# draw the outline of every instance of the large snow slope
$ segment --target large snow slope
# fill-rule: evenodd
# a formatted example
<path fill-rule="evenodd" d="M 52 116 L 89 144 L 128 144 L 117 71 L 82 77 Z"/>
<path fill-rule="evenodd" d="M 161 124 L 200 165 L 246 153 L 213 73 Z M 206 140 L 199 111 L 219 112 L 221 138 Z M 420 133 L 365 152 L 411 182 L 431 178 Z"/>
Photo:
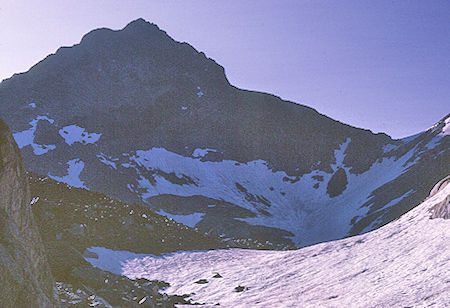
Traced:
<path fill-rule="evenodd" d="M 227 250 L 179 252 L 158 256 L 137 254 L 121 251 L 113 251 L 99 247 L 89 248 L 99 256 L 87 260 L 97 267 L 134 278 L 158 279 L 168 281 L 170 286 L 167 292 L 171 294 L 192 294 L 192 299 L 208 307 L 220 303 L 221 307 L 405 307 L 445 307 L 450 301 L 450 220 L 430 219 L 430 209 L 450 195 L 450 184 L 439 192 L 399 219 L 379 229 L 359 236 L 321 244 L 293 251 L 260 251 L 233 249 Z M 218 272 L 222 278 L 212 278 Z M 200 279 L 205 279 L 208 283 L 198 283 Z"/>

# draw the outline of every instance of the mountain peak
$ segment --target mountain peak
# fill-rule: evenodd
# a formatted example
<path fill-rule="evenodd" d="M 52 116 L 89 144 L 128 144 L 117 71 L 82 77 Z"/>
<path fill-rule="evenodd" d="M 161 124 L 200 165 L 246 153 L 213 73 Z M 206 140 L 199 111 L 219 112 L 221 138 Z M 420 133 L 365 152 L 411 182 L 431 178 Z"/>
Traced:
<path fill-rule="evenodd" d="M 242 90 L 229 85 L 222 67 L 188 44 L 177 42 L 156 26 L 139 18 L 121 30 L 99 29 L 88 34 L 79 45 L 63 48 L 33 67 L 30 71 L 0 85 L 0 113 L 12 127 L 31 170 L 77 186 L 83 186 L 129 202 L 146 202 L 154 208 L 176 216 L 187 215 L 205 231 L 214 230 L 232 237 L 242 237 L 291 245 L 303 246 L 367 231 L 393 220 L 427 196 L 429 186 L 449 173 L 447 137 L 437 136 L 449 122 L 443 121 L 434 131 L 398 141 L 335 121 L 308 107 L 300 106 L 265 93 Z"/>
<path fill-rule="evenodd" d="M 144 40 L 153 39 L 157 37 L 161 38 L 164 37 L 170 40 L 172 40 L 165 31 L 161 30 L 156 24 L 149 22 L 141 18 L 139 18 L 127 24 L 124 28 L 117 30 L 113 30 L 109 28 L 99 28 L 91 31 L 82 37 L 81 43 L 92 43 L 96 44 L 100 41 L 104 42 L 126 37 L 130 39 L 140 41 Z M 118 36 L 116 34 L 122 34 Z"/>
<path fill-rule="evenodd" d="M 450 114 L 448 114 L 448 115 L 440 121 L 444 123 L 444 125 L 442 129 L 442 134 L 445 135 L 445 136 L 450 134 Z"/>
<path fill-rule="evenodd" d="M 138 18 L 138 19 L 132 21 L 128 23 L 126 27 L 124 28 L 129 27 L 140 26 L 140 27 L 144 26 L 148 26 L 150 25 L 157 26 L 154 24 L 149 22 L 142 18 Z"/>
<path fill-rule="evenodd" d="M 138 18 L 138 19 L 132 21 L 127 24 L 122 30 L 122 31 L 131 30 L 145 31 L 152 30 L 157 30 L 162 32 L 165 33 L 165 31 L 163 31 L 155 24 L 147 21 L 142 18 Z"/>
<path fill-rule="evenodd" d="M 132 21 L 128 23 L 128 25 L 135 24 L 150 24 L 149 22 L 142 18 L 138 18 L 138 19 Z"/>
<path fill-rule="evenodd" d="M 441 136 L 446 136 L 450 134 L 450 114 L 447 114 L 447 115 L 431 127 L 426 131 L 431 132 L 437 134 Z"/>

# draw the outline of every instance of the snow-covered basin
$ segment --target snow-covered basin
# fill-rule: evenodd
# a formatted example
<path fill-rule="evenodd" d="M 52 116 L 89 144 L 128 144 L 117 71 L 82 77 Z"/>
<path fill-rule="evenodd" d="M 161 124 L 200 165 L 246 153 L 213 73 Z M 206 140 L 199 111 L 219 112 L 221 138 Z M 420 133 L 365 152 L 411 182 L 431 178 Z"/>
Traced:
<path fill-rule="evenodd" d="M 87 258 L 94 266 L 133 278 L 159 279 L 170 283 L 167 294 L 194 294 L 191 298 L 207 307 L 220 303 L 221 307 L 423 307 L 448 307 L 450 300 L 450 220 L 430 219 L 430 208 L 450 194 L 450 184 L 441 191 L 397 220 L 377 230 L 359 236 L 312 246 L 293 251 L 262 251 L 237 249 L 204 251 L 184 251 L 157 256 L 138 254 L 122 251 L 114 251 L 99 247 L 91 247 L 90 251 L 97 253 L 98 258 Z M 235 288 L 241 286 L 249 289 L 237 293 Z M 202 284 L 194 283 L 202 278 L 209 282 Z M 223 278 L 212 278 L 218 272 Z"/>

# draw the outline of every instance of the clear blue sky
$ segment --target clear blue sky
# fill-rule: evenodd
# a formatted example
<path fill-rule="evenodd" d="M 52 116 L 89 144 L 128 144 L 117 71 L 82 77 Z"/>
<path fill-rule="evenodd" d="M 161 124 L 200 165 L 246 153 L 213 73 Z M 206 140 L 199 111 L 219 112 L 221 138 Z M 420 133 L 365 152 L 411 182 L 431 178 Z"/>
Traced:
<path fill-rule="evenodd" d="M 97 27 L 122 28 L 130 21 L 140 17 L 157 24 L 176 40 L 188 42 L 224 66 L 230 82 L 241 88 L 269 92 L 290 100 L 313 107 L 320 112 L 346 123 L 378 132 L 385 132 L 396 138 L 413 134 L 426 129 L 450 111 L 450 1 L 420 0 L 389 1 L 253 0 L 179 0 L 129 0 L 125 1 L 85 0 L 0 0 L 0 80 L 25 70 L 61 46 L 69 46 L 79 42 L 83 34 Z"/>

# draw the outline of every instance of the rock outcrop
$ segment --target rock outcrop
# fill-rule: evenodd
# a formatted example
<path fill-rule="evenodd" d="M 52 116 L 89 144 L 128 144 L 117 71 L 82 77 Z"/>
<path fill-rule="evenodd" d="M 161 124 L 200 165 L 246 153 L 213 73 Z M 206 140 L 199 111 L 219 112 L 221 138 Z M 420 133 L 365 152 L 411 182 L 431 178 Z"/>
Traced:
<path fill-rule="evenodd" d="M 450 219 L 450 195 L 447 196 L 447 197 L 440 202 L 435 205 L 432 209 L 432 214 L 431 219 L 438 218 Z M 450 182 L 450 175 L 445 178 L 437 183 L 433 188 L 430 193 L 430 197 L 434 196 L 436 194 L 445 188 Z"/>
<path fill-rule="evenodd" d="M 59 301 L 55 292 L 54 283 L 47 261 L 44 248 L 32 214 L 30 202 L 30 191 L 28 181 L 20 152 L 6 124 L 0 119 L 0 307 L 59 307 Z"/>

